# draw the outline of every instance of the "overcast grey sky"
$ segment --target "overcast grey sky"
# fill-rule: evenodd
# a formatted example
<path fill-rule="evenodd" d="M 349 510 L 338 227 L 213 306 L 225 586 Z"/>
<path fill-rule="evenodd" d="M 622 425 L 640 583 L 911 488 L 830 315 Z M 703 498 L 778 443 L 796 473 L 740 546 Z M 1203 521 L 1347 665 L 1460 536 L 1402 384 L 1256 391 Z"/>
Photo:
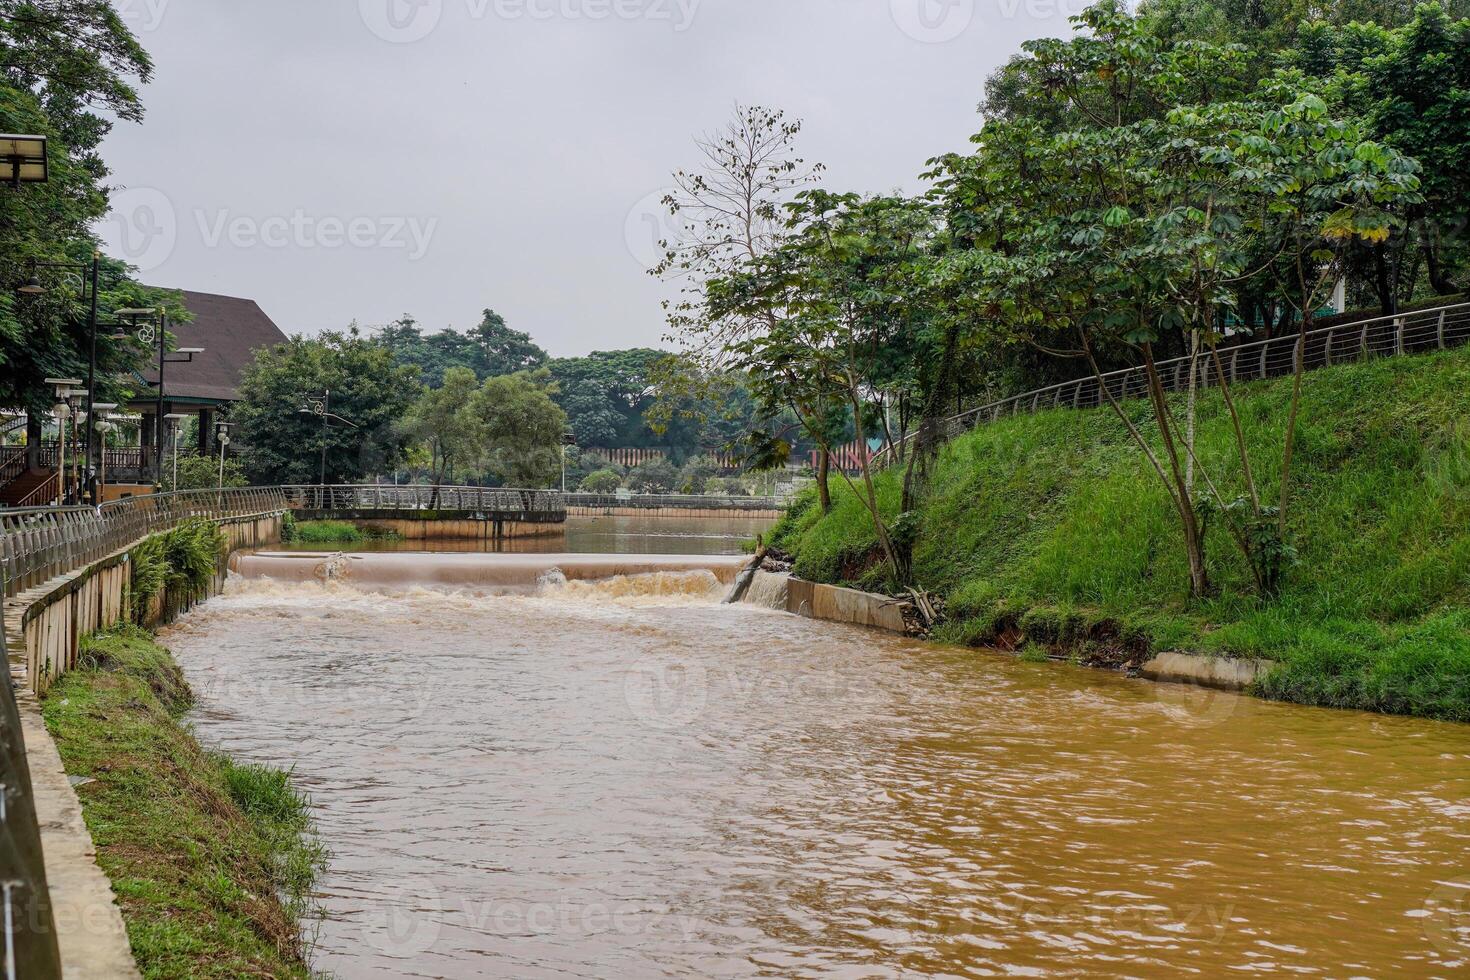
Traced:
<path fill-rule="evenodd" d="M 984 78 L 1028 37 L 1065 34 L 1074 0 L 114 0 L 156 61 L 156 78 L 143 92 L 148 114 L 142 125 L 119 124 L 104 149 L 119 190 L 113 215 L 100 230 L 112 253 L 134 262 L 157 284 L 255 298 L 287 333 L 383 323 L 409 312 L 429 329 L 472 326 L 489 305 L 556 355 L 657 343 L 664 329 L 658 302 L 668 290 L 643 272 L 654 235 L 647 222 L 672 169 L 696 162 L 690 139 L 725 122 L 735 101 L 777 106 L 804 120 L 803 154 L 828 165 L 827 185 L 848 191 L 916 190 L 925 159 L 961 147 L 976 128 Z"/>

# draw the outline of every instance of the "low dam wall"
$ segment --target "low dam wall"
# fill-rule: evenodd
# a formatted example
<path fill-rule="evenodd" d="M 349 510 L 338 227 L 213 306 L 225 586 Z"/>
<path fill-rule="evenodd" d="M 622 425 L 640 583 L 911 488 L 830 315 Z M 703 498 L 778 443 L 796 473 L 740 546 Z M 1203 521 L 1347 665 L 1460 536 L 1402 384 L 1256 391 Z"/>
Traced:
<path fill-rule="evenodd" d="M 500 592 L 532 592 L 551 577 L 567 581 L 594 581 L 642 575 L 708 572 L 721 584 L 730 584 L 747 559 L 742 556 L 707 556 L 443 553 L 428 555 L 398 553 L 334 554 L 279 552 L 240 553 L 232 557 L 229 568 L 243 577 L 289 581 L 336 580 L 367 588 L 401 588 L 415 585 L 483 589 Z"/>
<path fill-rule="evenodd" d="M 564 532 L 561 523 L 533 522 L 451 513 L 407 517 L 400 511 L 378 511 L 369 509 L 346 511 L 297 511 L 298 520 L 317 520 L 321 519 L 347 521 L 364 529 L 393 535 L 407 541 L 457 540 L 498 541 L 559 535 Z"/>

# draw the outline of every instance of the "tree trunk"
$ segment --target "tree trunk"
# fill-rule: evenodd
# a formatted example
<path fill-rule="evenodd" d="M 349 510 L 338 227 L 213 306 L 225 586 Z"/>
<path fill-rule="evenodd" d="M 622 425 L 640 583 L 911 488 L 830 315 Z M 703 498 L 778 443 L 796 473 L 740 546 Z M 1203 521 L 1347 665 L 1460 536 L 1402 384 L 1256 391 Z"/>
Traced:
<path fill-rule="evenodd" d="M 824 446 L 818 449 L 818 460 L 816 480 L 818 489 L 820 507 L 824 513 L 831 510 L 831 498 L 829 482 L 829 477 L 831 461 L 830 450 Z"/>
<path fill-rule="evenodd" d="M 1205 558 L 1203 533 L 1189 486 L 1181 466 L 1164 390 L 1158 374 L 1151 345 L 1144 342 L 1143 350 L 1150 395 L 1174 484 L 1177 509 L 1180 514 L 1189 569 L 1191 599 L 1197 599 L 1208 595 L 1210 589 Z"/>
<path fill-rule="evenodd" d="M 1373 248 L 1374 260 L 1375 290 L 1378 296 L 1382 315 L 1391 315 L 1396 312 L 1396 293 L 1392 279 L 1386 246 L 1379 245 Z M 1302 314 L 1304 323 L 1311 312 L 1303 309 Z"/>
<path fill-rule="evenodd" d="M 1429 282 L 1437 295 L 1442 296 L 1453 295 L 1458 292 L 1457 286 L 1446 277 L 1444 267 L 1442 263 L 1437 243 L 1430 233 L 1426 233 L 1423 239 L 1423 254 Z"/>

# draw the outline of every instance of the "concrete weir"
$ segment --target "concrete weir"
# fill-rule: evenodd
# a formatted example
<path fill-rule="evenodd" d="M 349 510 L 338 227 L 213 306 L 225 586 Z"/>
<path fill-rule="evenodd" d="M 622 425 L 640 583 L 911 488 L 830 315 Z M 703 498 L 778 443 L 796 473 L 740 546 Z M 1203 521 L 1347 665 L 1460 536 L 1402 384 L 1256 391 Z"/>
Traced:
<path fill-rule="evenodd" d="M 412 586 L 451 587 L 515 592 L 532 591 L 549 577 L 559 576 L 566 581 L 594 581 L 614 578 L 665 573 L 709 572 L 724 585 L 732 582 L 746 560 L 740 556 L 607 555 L 514 553 L 335 553 L 261 552 L 235 554 L 230 561 L 230 569 L 245 578 L 264 578 L 286 581 L 336 580 L 367 588 L 400 588 Z"/>

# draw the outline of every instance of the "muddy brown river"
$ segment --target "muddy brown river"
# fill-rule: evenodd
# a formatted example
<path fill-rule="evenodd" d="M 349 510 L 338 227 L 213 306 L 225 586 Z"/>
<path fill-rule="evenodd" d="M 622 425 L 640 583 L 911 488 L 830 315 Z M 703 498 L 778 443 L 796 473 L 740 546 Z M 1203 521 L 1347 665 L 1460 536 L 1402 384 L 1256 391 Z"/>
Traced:
<path fill-rule="evenodd" d="M 350 582 L 235 580 L 164 635 L 201 698 L 195 721 L 201 741 L 239 757 L 291 768 L 310 795 L 331 862 L 322 880 L 313 965 L 340 977 L 834 977 L 1380 975 L 1455 976 L 1470 970 L 1470 727 L 1304 708 L 914 642 L 716 601 L 723 590 L 710 572 L 684 568 L 589 582 L 546 576 L 515 595 L 493 587 L 399 585 L 384 594 Z"/>

